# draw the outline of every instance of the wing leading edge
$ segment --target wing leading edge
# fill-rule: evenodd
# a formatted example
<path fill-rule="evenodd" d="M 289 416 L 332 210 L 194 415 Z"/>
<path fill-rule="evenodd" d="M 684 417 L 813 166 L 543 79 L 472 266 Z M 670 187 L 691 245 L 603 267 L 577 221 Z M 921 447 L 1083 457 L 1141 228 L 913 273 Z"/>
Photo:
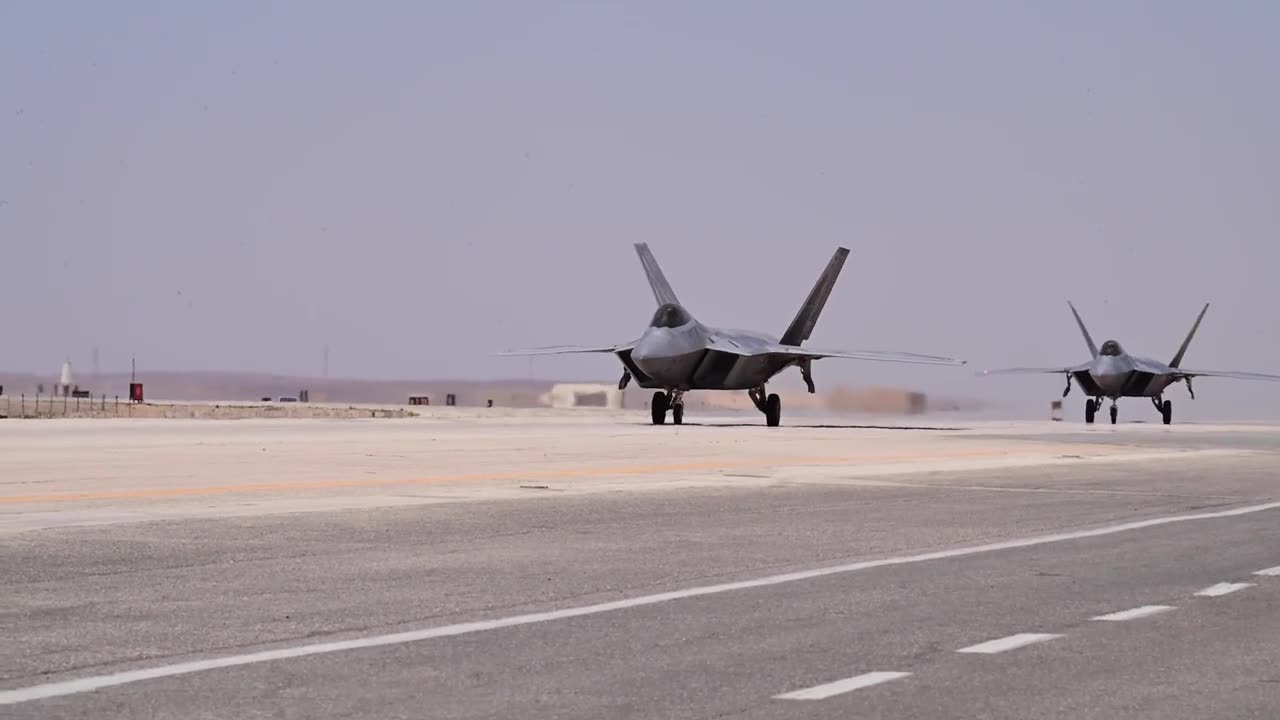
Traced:
<path fill-rule="evenodd" d="M 811 359 L 834 358 L 901 363 L 958 366 L 966 364 L 966 361 L 947 357 L 888 351 L 862 350 L 827 350 L 777 344 L 764 349 L 765 353 Z"/>
<path fill-rule="evenodd" d="M 1074 367 L 1045 368 L 1023 367 L 984 370 L 979 374 L 984 376 L 989 375 L 1032 374 L 1065 374 L 1083 371 L 1088 369 L 1089 365 L 1088 363 Z"/>
<path fill-rule="evenodd" d="M 1280 375 L 1250 372 L 1234 371 L 1190 370 L 1183 370 L 1179 369 L 1176 374 L 1180 377 L 1185 377 L 1189 378 L 1198 377 L 1218 377 L 1234 379 L 1253 380 L 1280 381 Z"/>
<path fill-rule="evenodd" d="M 614 353 L 631 348 L 635 343 L 626 343 L 628 344 L 595 347 L 589 346 L 551 346 L 504 351 L 496 353 L 497 356 L 526 356 L 583 353 Z"/>

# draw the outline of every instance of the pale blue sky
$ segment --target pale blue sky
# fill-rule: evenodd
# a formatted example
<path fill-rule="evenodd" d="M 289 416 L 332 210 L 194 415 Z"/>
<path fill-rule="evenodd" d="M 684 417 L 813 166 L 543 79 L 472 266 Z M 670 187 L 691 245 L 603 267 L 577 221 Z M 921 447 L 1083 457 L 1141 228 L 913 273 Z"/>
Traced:
<path fill-rule="evenodd" d="M 1059 379 L 975 379 L 971 370 L 993 365 L 1067 365 L 1087 357 L 1064 302 L 1073 298 L 1098 338 L 1115 336 L 1131 351 L 1168 359 L 1203 302 L 1214 302 L 1186 365 L 1280 372 L 1276 236 L 1280 225 L 1280 5 L 1272 3 L 426 2 L 13 2 L 0 3 L 0 248 L 5 294 L 0 369 L 54 371 L 65 354 L 84 367 L 95 344 L 106 369 L 123 369 L 134 352 L 144 367 L 320 373 L 322 346 L 331 345 L 331 375 L 368 377 L 523 377 L 527 363 L 489 356 L 505 346 L 625 341 L 638 334 L 654 304 L 629 244 L 648 240 L 689 309 L 707 323 L 781 331 L 836 245 L 854 251 L 813 338 L 814 345 L 952 354 L 968 358 L 973 369 L 919 368 L 827 360 L 816 368 L 820 383 L 908 384 L 1037 408 L 1058 392 Z M 1280 386 L 1208 380 L 1199 386 L 1199 415 L 1265 415 L 1280 405 Z M 614 378 L 617 362 L 607 357 L 538 360 L 539 376 Z"/>

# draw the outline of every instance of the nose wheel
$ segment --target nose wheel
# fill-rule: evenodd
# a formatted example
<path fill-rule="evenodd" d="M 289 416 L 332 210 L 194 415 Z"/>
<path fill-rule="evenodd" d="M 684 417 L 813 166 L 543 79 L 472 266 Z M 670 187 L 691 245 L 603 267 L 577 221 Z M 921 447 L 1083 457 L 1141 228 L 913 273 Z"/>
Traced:
<path fill-rule="evenodd" d="M 1085 420 L 1086 424 L 1093 424 L 1095 421 L 1095 417 L 1098 405 L 1093 399 L 1087 399 L 1085 411 Z"/>
<path fill-rule="evenodd" d="M 1118 408 L 1114 401 L 1110 408 L 1110 421 L 1113 425 L 1117 424 L 1118 418 Z"/>
<path fill-rule="evenodd" d="M 657 425 L 665 424 L 668 407 L 668 395 L 664 392 L 660 391 L 654 393 L 651 404 L 652 424 Z"/>

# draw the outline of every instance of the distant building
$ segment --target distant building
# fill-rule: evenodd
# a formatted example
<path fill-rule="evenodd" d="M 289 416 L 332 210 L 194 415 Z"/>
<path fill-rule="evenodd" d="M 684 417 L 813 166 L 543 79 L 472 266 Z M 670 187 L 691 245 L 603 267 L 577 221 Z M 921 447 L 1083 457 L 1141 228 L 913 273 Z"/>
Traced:
<path fill-rule="evenodd" d="M 573 384 L 563 383 L 554 385 L 542 398 L 544 404 L 554 408 L 596 407 L 620 410 L 623 406 L 623 391 L 611 384 Z"/>
<path fill-rule="evenodd" d="M 55 390 L 55 395 L 59 395 L 66 396 L 71 394 L 72 390 L 72 364 L 68 357 L 64 362 L 61 369 L 59 382 Z"/>

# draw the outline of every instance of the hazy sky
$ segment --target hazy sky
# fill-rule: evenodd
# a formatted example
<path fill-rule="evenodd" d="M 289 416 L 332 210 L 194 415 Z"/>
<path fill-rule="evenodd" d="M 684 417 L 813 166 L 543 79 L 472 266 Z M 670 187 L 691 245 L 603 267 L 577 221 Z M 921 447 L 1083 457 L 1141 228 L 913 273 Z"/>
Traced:
<path fill-rule="evenodd" d="M 837 244 L 853 252 L 811 342 L 825 347 L 905 350 L 965 357 L 970 369 L 926 368 L 828 360 L 814 367 L 818 382 L 905 384 L 1040 408 L 1059 392 L 1059 378 L 977 379 L 972 371 L 995 365 L 1064 365 L 1088 357 L 1065 304 L 1073 298 L 1098 339 L 1115 336 L 1131 351 L 1168 360 L 1203 302 L 1214 302 L 1186 366 L 1280 372 L 1276 238 L 1280 227 L 1280 5 L 1269 2 L 924 3 L 778 2 L 12 2 L 0 3 L 0 263 L 4 293 L 0 368 L 55 372 L 66 354 L 84 368 L 98 345 L 104 369 L 124 369 L 135 352 L 142 368 L 251 370 L 318 375 L 326 343 L 334 377 L 527 376 L 528 362 L 490 356 L 508 346 L 626 341 L 639 334 L 654 305 L 630 243 L 647 240 L 688 308 L 703 322 L 781 332 Z M 1280 414 L 1280 385 L 1203 380 L 1199 414 Z M 603 356 L 538 359 L 537 376 L 614 378 L 618 363 Z M 1128 401 L 1126 416 L 1156 415 L 1140 401 Z"/>

